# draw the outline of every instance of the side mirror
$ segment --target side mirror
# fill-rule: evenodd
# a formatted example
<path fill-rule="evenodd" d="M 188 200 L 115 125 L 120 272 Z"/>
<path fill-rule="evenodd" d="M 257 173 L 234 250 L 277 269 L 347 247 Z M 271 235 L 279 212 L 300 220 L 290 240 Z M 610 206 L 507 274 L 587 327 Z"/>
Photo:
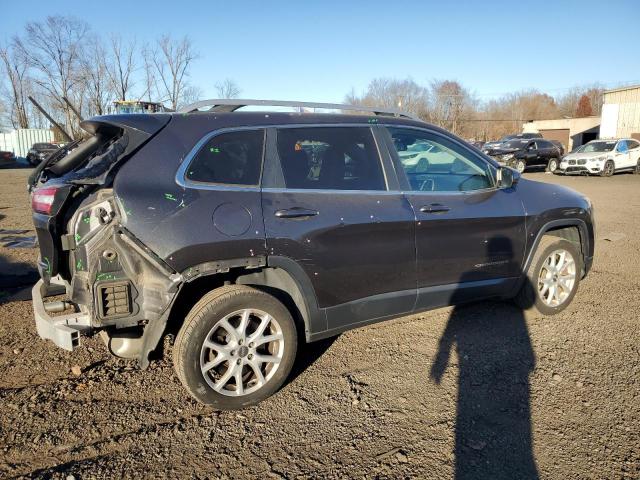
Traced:
<path fill-rule="evenodd" d="M 516 185 L 520 178 L 520 173 L 513 169 L 508 167 L 500 167 L 497 172 L 497 183 L 499 188 L 510 188 Z"/>

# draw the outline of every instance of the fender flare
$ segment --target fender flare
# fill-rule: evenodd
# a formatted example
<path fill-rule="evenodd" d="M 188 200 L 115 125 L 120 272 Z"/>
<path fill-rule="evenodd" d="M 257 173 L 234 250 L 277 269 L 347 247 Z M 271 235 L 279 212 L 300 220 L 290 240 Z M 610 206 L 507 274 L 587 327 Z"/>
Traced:
<path fill-rule="evenodd" d="M 304 323 L 305 337 L 308 342 L 313 335 L 327 330 L 327 320 L 325 310 L 318 307 L 317 299 L 311 281 L 301 266 L 294 260 L 288 257 L 278 256 L 268 256 L 267 261 L 267 267 L 259 271 L 242 275 L 236 279 L 236 283 L 246 285 L 255 285 L 269 287 L 287 292 L 291 297 L 302 317 Z"/>
<path fill-rule="evenodd" d="M 543 236 L 552 229 L 567 227 L 577 227 L 580 237 L 582 254 L 584 263 L 590 249 L 590 239 L 586 222 L 584 220 L 576 218 L 570 219 L 558 219 L 547 222 L 540 228 L 527 254 L 527 256 L 522 268 L 523 275 L 527 271 L 531 263 L 536 250 Z"/>

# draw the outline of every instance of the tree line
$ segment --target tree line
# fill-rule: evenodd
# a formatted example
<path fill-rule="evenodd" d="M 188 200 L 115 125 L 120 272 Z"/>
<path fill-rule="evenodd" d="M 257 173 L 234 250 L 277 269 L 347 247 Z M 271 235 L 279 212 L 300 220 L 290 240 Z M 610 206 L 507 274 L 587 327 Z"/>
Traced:
<path fill-rule="evenodd" d="M 345 103 L 374 107 L 396 108 L 413 114 L 426 121 L 446 129 L 465 138 L 485 141 L 499 138 L 504 135 L 521 132 L 523 123 L 532 120 L 555 119 L 569 117 L 581 117 L 600 114 L 604 89 L 598 85 L 572 88 L 555 97 L 536 90 L 526 90 L 508 94 L 486 101 L 480 101 L 475 94 L 455 80 L 435 80 L 426 85 L 421 85 L 410 79 L 377 78 L 371 81 L 363 93 L 358 94 L 353 90 L 345 96 Z"/>
<path fill-rule="evenodd" d="M 0 47 L 0 124 L 17 128 L 47 128 L 50 124 L 31 103 L 27 97 L 32 96 L 68 131 L 75 136 L 80 134 L 78 118 L 64 99 L 68 99 L 82 117 L 87 117 L 109 113 L 115 100 L 137 100 L 161 103 L 174 110 L 201 97 L 202 90 L 191 81 L 190 74 L 193 64 L 199 57 L 189 37 L 176 38 L 164 33 L 151 43 L 140 43 L 133 39 L 116 34 L 101 36 L 94 32 L 86 22 L 72 17 L 50 16 L 43 21 L 27 22 L 22 35 L 16 35 Z M 216 85 L 219 96 L 226 98 L 237 96 L 240 91 L 234 80 L 226 79 Z"/>
<path fill-rule="evenodd" d="M 65 100 L 65 97 L 84 118 L 110 113 L 115 100 L 139 100 L 162 103 L 172 110 L 202 98 L 202 89 L 192 82 L 190 72 L 199 55 L 188 37 L 175 38 L 167 33 L 147 44 L 117 34 L 99 35 L 84 21 L 72 17 L 50 16 L 42 21 L 27 22 L 22 35 L 15 36 L 0 47 L 0 124 L 17 128 L 47 128 L 50 124 L 28 100 L 31 95 L 74 137 L 80 135 L 78 117 Z M 470 90 L 455 80 L 435 80 L 423 86 L 410 79 L 375 78 L 360 95 L 353 90 L 345 96 L 345 102 L 358 105 L 399 108 L 466 138 L 486 140 L 521 131 L 522 123 L 531 120 L 600 115 L 603 89 L 600 85 L 573 88 L 555 97 L 536 90 L 529 90 L 507 94 L 484 102 Z M 215 85 L 220 98 L 236 98 L 241 91 L 235 81 L 226 79 Z"/>

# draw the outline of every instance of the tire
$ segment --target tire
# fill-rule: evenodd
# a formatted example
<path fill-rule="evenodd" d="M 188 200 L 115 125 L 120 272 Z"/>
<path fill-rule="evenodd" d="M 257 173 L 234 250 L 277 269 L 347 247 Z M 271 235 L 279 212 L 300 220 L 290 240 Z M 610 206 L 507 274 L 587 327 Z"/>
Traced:
<path fill-rule="evenodd" d="M 559 164 L 559 160 L 556 158 L 551 158 L 548 163 L 547 167 L 547 171 L 554 174 L 557 172 Z"/>
<path fill-rule="evenodd" d="M 634 174 L 639 175 L 640 175 L 640 158 L 637 162 L 637 164 L 633 172 Z"/>
<path fill-rule="evenodd" d="M 515 303 L 524 310 L 535 310 L 544 315 L 554 315 L 561 312 L 570 304 L 578 289 L 583 269 L 583 262 L 580 250 L 575 244 L 563 238 L 546 235 L 541 240 L 536 250 L 526 274 L 525 282 L 514 299 Z M 570 285 L 565 284 L 555 284 L 556 290 L 561 285 L 558 295 L 558 302 L 553 301 L 551 288 L 544 289 L 545 283 L 554 283 L 554 274 L 551 270 L 548 262 L 553 254 L 558 259 L 557 252 L 562 251 L 571 255 L 574 264 L 565 267 L 561 266 L 559 275 L 555 273 L 555 277 L 564 277 L 565 281 L 569 278 L 572 269 L 573 271 L 573 280 Z"/>
<path fill-rule="evenodd" d="M 600 171 L 600 176 L 605 177 L 611 177 L 614 173 L 615 169 L 615 165 L 613 161 L 612 160 L 608 160 L 605 164 L 601 172 Z"/>
<path fill-rule="evenodd" d="M 520 159 L 517 159 L 514 164 L 514 168 L 520 173 L 522 174 L 526 168 L 526 163 L 524 160 Z"/>
<path fill-rule="evenodd" d="M 200 402 L 221 410 L 234 410 L 254 405 L 275 393 L 282 385 L 291 371 L 296 355 L 298 338 L 295 323 L 288 309 L 274 297 L 258 289 L 240 285 L 230 285 L 213 290 L 204 296 L 189 312 L 176 339 L 173 352 L 174 367 L 181 382 L 190 395 Z M 259 333 L 262 322 L 266 322 L 263 333 Z M 258 345 L 265 338 L 274 339 Z M 263 379 L 259 379 L 256 369 L 260 372 Z M 273 360 L 260 362 L 260 358 Z M 250 342 L 254 336 L 257 343 Z M 236 384 L 240 378 L 241 388 Z"/>

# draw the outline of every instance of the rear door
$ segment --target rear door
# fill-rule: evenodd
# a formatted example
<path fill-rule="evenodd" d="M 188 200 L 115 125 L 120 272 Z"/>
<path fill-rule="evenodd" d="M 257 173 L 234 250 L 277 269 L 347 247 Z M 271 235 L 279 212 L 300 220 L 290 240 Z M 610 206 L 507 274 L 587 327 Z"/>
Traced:
<path fill-rule="evenodd" d="M 389 127 L 389 143 L 393 145 L 398 172 L 405 174 L 406 195 L 416 214 L 416 234 L 418 293 L 417 309 L 424 309 L 503 293 L 511 287 L 520 275 L 520 267 L 524 253 L 526 236 L 524 210 L 516 191 L 517 187 L 506 189 L 495 188 L 496 169 L 474 151 L 452 137 L 433 131 L 403 127 Z M 407 153 L 419 142 L 428 142 L 435 147 L 418 162 L 407 161 Z"/>
<path fill-rule="evenodd" d="M 627 145 L 629 149 L 630 161 L 630 166 L 634 167 L 638 165 L 640 161 L 640 142 L 633 140 L 627 140 Z"/>
<path fill-rule="evenodd" d="M 374 132 L 368 125 L 355 126 L 316 126 L 284 127 L 271 130 L 272 146 L 268 150 L 269 172 L 262 184 L 263 211 L 269 259 L 287 259 L 302 267 L 305 282 L 310 282 L 315 293 L 317 305 L 326 315 L 326 325 L 313 325 L 315 329 L 336 329 L 374 319 L 413 311 L 416 294 L 416 274 L 413 211 L 407 200 L 397 188 L 388 156 L 382 158 Z"/>
<path fill-rule="evenodd" d="M 626 140 L 620 140 L 616 146 L 615 155 L 615 168 L 618 169 L 624 168 L 628 168 L 632 166 L 631 157 L 628 146 Z"/>

